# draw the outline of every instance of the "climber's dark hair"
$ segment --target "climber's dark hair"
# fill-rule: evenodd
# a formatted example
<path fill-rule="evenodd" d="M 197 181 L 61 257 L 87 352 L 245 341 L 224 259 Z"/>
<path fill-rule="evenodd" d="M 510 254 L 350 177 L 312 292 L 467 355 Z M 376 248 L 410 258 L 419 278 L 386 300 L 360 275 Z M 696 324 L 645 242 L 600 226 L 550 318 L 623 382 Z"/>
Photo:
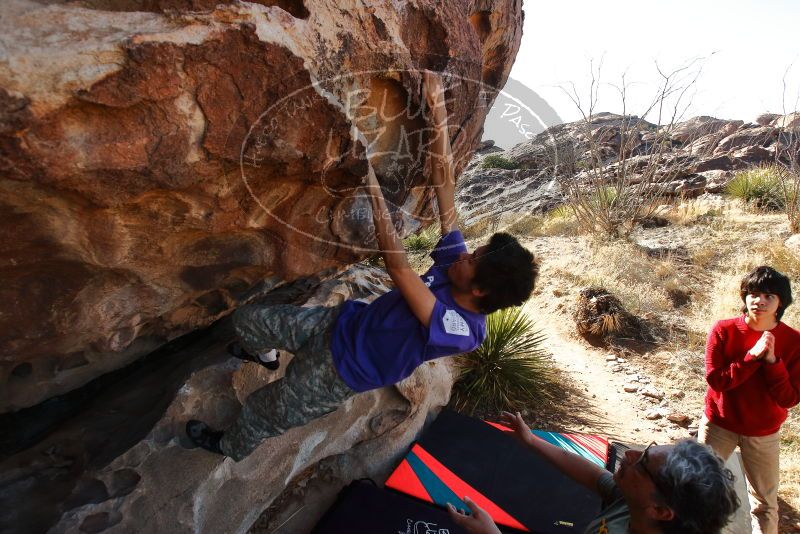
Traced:
<path fill-rule="evenodd" d="M 521 305 L 529 298 L 533 290 L 539 271 L 539 266 L 531 252 L 526 249 L 512 236 L 506 233 L 495 233 L 490 239 L 486 247 L 478 258 L 473 285 L 487 293 L 478 299 L 478 305 L 481 312 L 487 314 L 507 307 Z"/>
<path fill-rule="evenodd" d="M 768 293 L 778 296 L 780 302 L 776 314 L 777 321 L 781 319 L 785 310 L 792 302 L 791 284 L 788 277 L 769 266 L 759 266 L 745 276 L 742 280 L 740 286 L 740 296 L 744 305 L 741 312 L 747 314 L 746 295 L 754 293 Z"/>

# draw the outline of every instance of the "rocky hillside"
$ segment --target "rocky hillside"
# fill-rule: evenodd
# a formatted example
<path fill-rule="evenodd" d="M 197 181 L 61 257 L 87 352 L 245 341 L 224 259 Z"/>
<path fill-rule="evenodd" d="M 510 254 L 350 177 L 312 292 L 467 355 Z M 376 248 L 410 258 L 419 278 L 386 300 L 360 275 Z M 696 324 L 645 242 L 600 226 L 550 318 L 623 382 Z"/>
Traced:
<path fill-rule="evenodd" d="M 598 113 L 587 120 L 553 126 L 531 140 L 504 151 L 484 142 L 479 153 L 483 155 L 494 154 L 510 159 L 521 168 L 513 170 L 482 168 L 483 157 L 473 159 L 460 183 L 459 201 L 462 215 L 469 221 L 502 208 L 504 212 L 543 213 L 564 201 L 564 180 L 585 180 L 594 172 L 611 180 L 619 171 L 619 154 L 624 153 L 630 179 L 634 182 L 646 172 L 653 172 L 652 182 L 663 185 L 665 195 L 689 197 L 722 191 L 736 171 L 758 164 L 774 162 L 777 154 L 781 156 L 800 134 L 800 112 L 784 116 L 769 114 L 761 115 L 755 123 L 701 116 L 668 127 L 659 127 L 637 117 Z M 596 167 L 590 163 L 593 159 L 601 162 Z"/>

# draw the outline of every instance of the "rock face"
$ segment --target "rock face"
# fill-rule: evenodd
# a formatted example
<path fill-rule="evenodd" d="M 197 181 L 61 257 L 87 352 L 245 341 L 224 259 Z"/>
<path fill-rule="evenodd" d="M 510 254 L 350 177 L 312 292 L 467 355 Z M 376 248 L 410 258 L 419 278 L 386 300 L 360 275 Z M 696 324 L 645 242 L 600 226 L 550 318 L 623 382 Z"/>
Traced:
<path fill-rule="evenodd" d="M 634 116 L 622 116 L 610 113 L 596 113 L 588 123 L 581 121 L 553 126 L 533 139 L 497 154 L 517 162 L 521 169 L 511 170 L 482 168 L 480 159 L 473 160 L 462 177 L 459 190 L 459 203 L 468 223 L 499 212 L 544 213 L 566 200 L 564 181 L 612 180 L 619 171 L 618 156 L 621 150 L 627 155 L 626 171 L 634 184 L 644 173 L 653 172 L 653 183 L 662 184 L 666 196 L 690 196 L 721 192 L 737 171 L 755 165 L 773 163 L 777 157 L 784 160 L 792 146 L 797 147 L 800 130 L 800 114 L 776 115 L 762 115 L 753 123 L 700 116 L 676 124 L 668 131 Z M 599 157 L 601 164 L 595 177 L 589 163 L 593 157 Z M 596 141 L 596 156 L 591 153 L 590 138 Z M 625 146 L 621 146 L 623 129 L 627 131 Z M 661 151 L 655 166 L 653 155 Z"/>
<path fill-rule="evenodd" d="M 47 437 L 9 457 L 0 457 L 0 531 L 12 533 L 132 532 L 207 533 L 245 532 L 275 499 L 279 506 L 268 515 L 277 519 L 297 500 L 303 505 L 302 521 L 289 524 L 286 532 L 304 532 L 320 517 L 340 487 L 356 477 L 384 478 L 420 431 L 427 418 L 448 402 L 454 375 L 449 359 L 429 362 L 397 386 L 358 394 L 335 412 L 267 441 L 240 463 L 193 447 L 183 433 L 185 421 L 197 417 L 223 429 L 231 424 L 245 398 L 255 389 L 281 376 L 284 369 L 274 374 L 257 365 L 228 357 L 224 348 L 232 330 L 226 317 L 212 328 L 178 350 L 147 360 L 136 372 L 96 390 L 71 418 L 51 423 Z M 270 301 L 314 305 L 335 305 L 349 298 L 371 297 L 386 290 L 385 272 L 358 266 L 309 290 L 304 283 L 289 285 L 269 295 Z M 46 404 L 36 408 L 39 412 L 14 434 L 2 432 L 3 446 L 10 440 L 25 441 L 49 415 Z M 282 365 L 292 357 L 288 353 L 281 358 Z"/>
<path fill-rule="evenodd" d="M 480 140 L 482 125 L 497 90 L 505 82 L 520 44 L 522 18 L 520 1 L 470 0 L 350 4 L 325 0 L 73 0 L 5 0 L 0 25 L 0 215 L 0 385 L 0 412 L 20 409 L 75 388 L 104 373 L 118 369 L 175 337 L 210 324 L 243 302 L 289 281 L 344 266 L 371 252 L 372 239 L 367 199 L 358 193 L 368 150 L 404 233 L 417 229 L 419 216 L 432 214 L 425 182 L 425 119 L 420 109 L 421 69 L 445 72 L 456 162 L 465 162 Z"/>

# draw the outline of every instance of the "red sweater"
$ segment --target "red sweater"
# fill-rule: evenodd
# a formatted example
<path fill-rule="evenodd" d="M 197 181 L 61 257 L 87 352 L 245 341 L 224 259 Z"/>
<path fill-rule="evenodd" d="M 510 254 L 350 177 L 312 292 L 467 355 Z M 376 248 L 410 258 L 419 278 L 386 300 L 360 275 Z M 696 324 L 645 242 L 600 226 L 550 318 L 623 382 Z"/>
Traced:
<path fill-rule="evenodd" d="M 763 333 L 749 328 L 742 316 L 717 322 L 709 333 L 706 350 L 706 379 L 709 385 L 705 401 L 705 414 L 711 422 L 729 431 L 748 436 L 763 436 L 777 432 L 787 416 L 788 408 L 800 403 L 800 333 L 781 322 L 771 331 L 775 337 L 775 354 L 779 361 L 769 365 L 763 359 L 755 360 L 747 352 L 758 340 Z"/>

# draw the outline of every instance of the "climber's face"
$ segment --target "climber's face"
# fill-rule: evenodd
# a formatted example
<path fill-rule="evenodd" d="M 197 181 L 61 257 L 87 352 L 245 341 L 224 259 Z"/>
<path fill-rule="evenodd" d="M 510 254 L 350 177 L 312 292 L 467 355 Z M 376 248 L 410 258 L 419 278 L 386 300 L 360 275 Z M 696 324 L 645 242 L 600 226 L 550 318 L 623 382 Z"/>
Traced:
<path fill-rule="evenodd" d="M 614 476 L 617 486 L 622 493 L 631 509 L 645 510 L 651 518 L 661 514 L 672 515 L 672 510 L 663 505 L 664 498 L 669 496 L 670 489 L 662 480 L 659 473 L 673 447 L 669 445 L 660 446 L 653 443 L 643 451 L 630 450 L 626 451 Z"/>
<path fill-rule="evenodd" d="M 453 286 L 461 291 L 466 292 L 471 290 L 480 256 L 486 251 L 487 246 L 482 246 L 477 248 L 471 253 L 466 252 L 461 254 L 458 259 L 448 269 L 448 277 Z"/>

